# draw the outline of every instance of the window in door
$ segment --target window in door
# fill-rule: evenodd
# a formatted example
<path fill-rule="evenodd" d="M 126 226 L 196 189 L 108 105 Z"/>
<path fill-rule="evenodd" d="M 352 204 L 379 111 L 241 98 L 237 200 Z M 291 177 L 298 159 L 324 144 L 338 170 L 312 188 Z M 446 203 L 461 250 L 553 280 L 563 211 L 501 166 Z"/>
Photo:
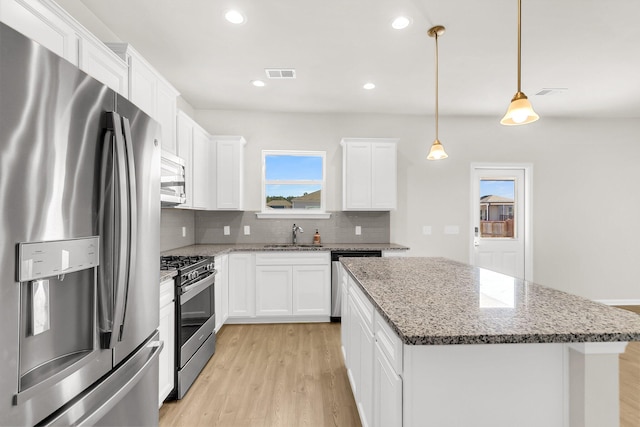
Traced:
<path fill-rule="evenodd" d="M 266 150 L 262 152 L 263 178 L 262 212 L 275 213 L 325 213 L 325 152 L 305 151 L 272 151 Z"/>
<path fill-rule="evenodd" d="M 485 238 L 512 238 L 516 237 L 515 211 L 516 207 L 516 183 L 515 178 L 508 178 L 506 179 L 481 179 L 479 184 L 480 186 L 480 199 L 479 203 L 480 209 L 480 237 Z"/>

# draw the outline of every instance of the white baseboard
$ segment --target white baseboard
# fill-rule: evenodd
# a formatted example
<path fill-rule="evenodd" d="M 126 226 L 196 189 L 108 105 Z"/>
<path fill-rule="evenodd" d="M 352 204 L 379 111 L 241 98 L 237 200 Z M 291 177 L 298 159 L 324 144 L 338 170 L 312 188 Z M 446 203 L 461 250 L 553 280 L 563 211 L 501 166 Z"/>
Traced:
<path fill-rule="evenodd" d="M 316 315 L 312 316 L 280 316 L 258 317 L 229 317 L 224 324 L 253 324 L 276 323 L 319 323 L 317 322 L 327 323 L 331 321 L 329 316 Z"/>
<path fill-rule="evenodd" d="M 607 299 L 603 300 L 595 300 L 593 301 L 597 302 L 612 306 L 631 306 L 640 305 L 640 299 Z"/>

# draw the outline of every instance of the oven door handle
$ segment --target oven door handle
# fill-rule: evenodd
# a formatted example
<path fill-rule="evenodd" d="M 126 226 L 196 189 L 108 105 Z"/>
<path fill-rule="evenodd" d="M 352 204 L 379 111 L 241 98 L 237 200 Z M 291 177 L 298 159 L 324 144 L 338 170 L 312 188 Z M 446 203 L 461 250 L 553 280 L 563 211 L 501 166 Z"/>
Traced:
<path fill-rule="evenodd" d="M 180 296 L 180 304 L 183 304 L 191 299 L 205 289 L 213 285 L 215 277 L 216 271 L 214 273 L 208 276 L 204 279 L 200 281 L 182 288 L 182 292 Z"/>

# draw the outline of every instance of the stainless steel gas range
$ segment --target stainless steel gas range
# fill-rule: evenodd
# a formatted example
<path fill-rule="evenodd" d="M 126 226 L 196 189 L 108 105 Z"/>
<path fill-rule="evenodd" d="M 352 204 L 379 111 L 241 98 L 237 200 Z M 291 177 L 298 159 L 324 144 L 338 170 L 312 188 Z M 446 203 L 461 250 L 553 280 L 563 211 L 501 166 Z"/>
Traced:
<path fill-rule="evenodd" d="M 215 328 L 214 296 L 215 276 L 216 272 L 213 258 L 201 256 L 162 256 L 161 261 L 161 269 L 176 269 L 178 273 L 176 280 L 176 359 L 175 387 L 168 399 L 182 399 L 215 351 Z"/>

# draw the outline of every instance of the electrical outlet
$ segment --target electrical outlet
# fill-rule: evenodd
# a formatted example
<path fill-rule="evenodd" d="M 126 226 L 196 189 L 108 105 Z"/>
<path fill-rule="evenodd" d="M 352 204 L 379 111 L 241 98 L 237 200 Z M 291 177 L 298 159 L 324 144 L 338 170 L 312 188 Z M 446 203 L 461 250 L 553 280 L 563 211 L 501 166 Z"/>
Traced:
<path fill-rule="evenodd" d="M 183 226 L 182 229 L 182 237 L 186 237 L 186 226 Z"/>
<path fill-rule="evenodd" d="M 230 226 L 224 226 L 223 230 L 223 234 L 228 236 L 229 234 L 230 236 Z"/>
<path fill-rule="evenodd" d="M 355 226 L 355 235 L 361 235 L 362 233 L 361 226 L 357 225 L 359 226 Z"/>
<path fill-rule="evenodd" d="M 431 235 L 432 233 L 432 227 L 430 226 L 424 226 L 423 225 L 422 230 L 423 235 Z"/>
<path fill-rule="evenodd" d="M 250 227 L 249 225 L 245 225 L 244 228 L 244 235 L 250 235 Z"/>

